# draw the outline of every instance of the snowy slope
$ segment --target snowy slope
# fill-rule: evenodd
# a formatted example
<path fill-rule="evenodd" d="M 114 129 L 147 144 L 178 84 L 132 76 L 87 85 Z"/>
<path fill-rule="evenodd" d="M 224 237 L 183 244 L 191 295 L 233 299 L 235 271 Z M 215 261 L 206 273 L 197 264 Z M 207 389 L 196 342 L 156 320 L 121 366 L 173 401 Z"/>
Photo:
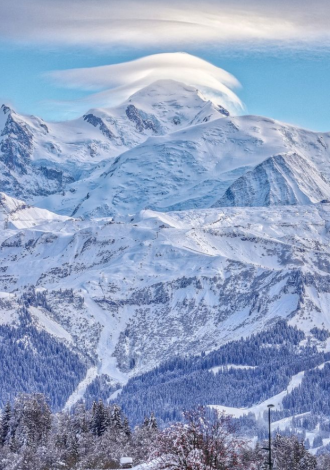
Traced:
<path fill-rule="evenodd" d="M 234 182 L 251 170 L 271 173 L 277 171 L 276 204 L 301 203 L 308 199 L 309 189 L 301 187 L 306 165 L 320 174 L 315 179 L 310 201 L 317 202 L 327 195 L 327 182 L 330 178 L 329 163 L 330 135 L 311 132 L 268 119 L 254 116 L 232 117 L 220 106 L 204 99 L 197 90 L 174 81 L 158 81 L 134 94 L 128 101 L 113 109 L 91 110 L 75 121 L 60 123 L 45 123 L 38 118 L 20 116 L 5 106 L 1 111 L 0 165 L 1 169 L 0 188 L 11 196 L 22 198 L 38 206 L 69 216 L 73 214 L 86 217 L 122 215 L 148 208 L 161 211 L 208 208 L 222 200 L 220 204 L 225 204 L 225 193 Z M 272 157 L 297 154 L 302 158 L 291 161 L 288 167 L 283 168 L 283 162 L 271 167 Z M 268 201 L 251 201 L 250 205 L 262 205 Z M 299 195 L 295 194 L 293 187 L 299 185 Z M 257 166 L 267 160 L 265 164 L 261 168 Z M 289 184 L 291 193 L 287 195 Z M 321 185 L 318 192 L 315 186 Z"/>
<path fill-rule="evenodd" d="M 330 204 L 275 208 L 231 208 L 181 212 L 166 214 L 144 211 L 132 220 L 114 222 L 107 219 L 96 221 L 60 220 L 47 229 L 47 225 L 17 230 L 12 228 L 3 231 L 0 236 L 1 258 L 0 292 L 15 292 L 18 296 L 33 289 L 41 292 L 44 299 L 41 315 L 33 310 L 37 320 L 51 329 L 53 324 L 59 324 L 54 334 L 65 331 L 79 350 L 97 361 L 97 374 L 105 373 L 122 383 L 131 375 L 148 370 L 174 354 L 192 354 L 213 349 L 230 340 L 246 336 L 267 326 L 272 319 L 288 316 L 308 333 L 315 325 L 330 328 L 329 289 L 330 254 L 329 249 Z M 27 307 L 41 308 L 31 293 Z"/>
<path fill-rule="evenodd" d="M 21 229 L 35 227 L 41 225 L 46 225 L 48 229 L 51 229 L 52 223 L 63 222 L 69 219 L 67 217 L 58 215 L 43 209 L 32 207 L 28 205 L 24 202 L 10 197 L 5 194 L 0 192 L 0 228 L 3 230 L 8 229 Z"/>
<path fill-rule="evenodd" d="M 269 403 L 273 404 L 276 410 L 282 410 L 282 402 L 284 397 L 289 393 L 296 388 L 300 386 L 305 372 L 300 372 L 293 376 L 288 385 L 287 389 L 263 402 L 260 403 L 249 408 L 239 408 L 229 407 L 218 405 L 210 405 L 211 408 L 216 409 L 220 412 L 224 412 L 234 417 L 239 417 L 250 413 L 254 413 L 259 420 L 265 419 L 264 418 L 265 411 Z M 278 426 L 277 422 L 274 426 Z"/>

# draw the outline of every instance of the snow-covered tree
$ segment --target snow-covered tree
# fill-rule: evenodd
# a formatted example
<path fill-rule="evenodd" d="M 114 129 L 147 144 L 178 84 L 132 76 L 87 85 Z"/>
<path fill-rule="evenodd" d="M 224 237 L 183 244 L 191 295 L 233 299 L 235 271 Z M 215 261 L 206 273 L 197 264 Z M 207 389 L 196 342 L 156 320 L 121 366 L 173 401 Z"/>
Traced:
<path fill-rule="evenodd" d="M 274 444 L 274 454 L 275 468 L 278 470 L 315 470 L 317 463 L 316 458 L 307 451 L 302 441 L 299 441 L 297 437 L 295 436 L 286 437 L 286 436 L 277 435 Z"/>
<path fill-rule="evenodd" d="M 322 454 L 324 455 L 319 455 L 317 458 L 317 470 L 329 470 L 330 468 L 330 454 Z"/>
<path fill-rule="evenodd" d="M 101 399 L 98 403 L 94 403 L 93 406 L 92 412 L 93 412 L 91 425 L 91 429 L 94 435 L 100 436 L 105 432 L 106 426 L 106 414 L 104 405 Z"/>
<path fill-rule="evenodd" d="M 16 443 L 20 446 L 27 446 L 34 447 L 41 444 L 46 441 L 51 428 L 51 412 L 43 394 L 34 394 L 30 395 L 24 394 L 20 394 L 15 401 L 10 426 L 12 435 L 14 434 Z"/>
<path fill-rule="evenodd" d="M 215 412 L 208 416 L 205 408 L 201 407 L 196 410 L 185 413 L 185 423 L 177 423 L 167 428 L 158 434 L 155 446 L 155 451 L 151 454 L 150 458 L 155 461 L 157 469 L 180 470 L 212 470 L 214 469 L 229 470 L 242 469 L 242 464 L 241 457 L 244 444 L 243 440 L 237 437 L 230 417 L 224 414 L 219 415 Z M 254 462 L 250 462 L 246 469 L 252 469 L 257 468 Z"/>
<path fill-rule="evenodd" d="M 263 470 L 266 458 L 265 453 L 258 443 L 255 448 L 247 445 L 237 432 L 236 421 L 224 414 L 218 414 L 202 407 L 183 414 L 186 421 L 173 424 L 168 428 L 159 429 L 153 413 L 131 431 L 127 418 L 118 405 L 108 405 L 99 400 L 88 410 L 82 402 L 68 411 L 52 414 L 44 397 L 38 394 L 18 396 L 12 405 L 7 405 L 2 413 L 0 430 L 3 441 L 0 447 L 0 470 L 79 470 L 95 468 L 118 468 L 120 458 L 124 455 L 132 456 L 135 464 L 152 461 L 157 470 Z M 316 460 L 307 450 L 297 436 L 277 436 L 274 442 L 274 456 L 276 463 L 276 470 L 316 470 Z M 325 455 L 318 457 L 318 470 L 330 470 L 329 458 Z M 255 422 L 251 415 L 243 422 L 244 426 Z"/>

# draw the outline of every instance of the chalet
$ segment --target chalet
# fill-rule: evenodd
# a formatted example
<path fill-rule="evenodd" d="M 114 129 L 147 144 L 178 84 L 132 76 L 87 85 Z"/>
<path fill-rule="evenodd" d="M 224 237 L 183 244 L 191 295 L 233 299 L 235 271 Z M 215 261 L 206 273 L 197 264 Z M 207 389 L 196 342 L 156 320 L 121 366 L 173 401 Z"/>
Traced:
<path fill-rule="evenodd" d="M 123 468 L 132 468 L 133 466 L 133 459 L 130 457 L 121 457 L 120 460 L 120 467 Z"/>

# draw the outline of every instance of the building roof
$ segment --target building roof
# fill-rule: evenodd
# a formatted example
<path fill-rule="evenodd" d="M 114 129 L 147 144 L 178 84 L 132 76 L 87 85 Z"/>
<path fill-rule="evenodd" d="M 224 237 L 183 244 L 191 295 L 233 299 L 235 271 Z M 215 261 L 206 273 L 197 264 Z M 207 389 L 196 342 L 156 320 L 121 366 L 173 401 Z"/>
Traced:
<path fill-rule="evenodd" d="M 122 464 L 127 463 L 131 463 L 133 462 L 133 458 L 129 457 L 121 457 L 120 459 L 120 463 Z"/>

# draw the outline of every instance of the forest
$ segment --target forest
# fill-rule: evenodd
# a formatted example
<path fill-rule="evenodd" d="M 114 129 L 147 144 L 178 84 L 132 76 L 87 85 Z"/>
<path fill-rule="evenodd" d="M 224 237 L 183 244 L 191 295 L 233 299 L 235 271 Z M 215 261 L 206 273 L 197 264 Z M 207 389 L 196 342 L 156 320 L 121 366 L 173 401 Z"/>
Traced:
<path fill-rule="evenodd" d="M 151 408 L 161 424 L 182 420 L 182 410 L 194 408 L 199 405 L 221 405 L 233 407 L 248 407 L 261 402 L 287 389 L 292 377 L 300 372 L 305 371 L 301 384 L 286 395 L 283 401 L 283 410 L 275 412 L 278 419 L 309 411 L 316 415 L 330 415 L 330 397 L 327 391 L 330 387 L 330 352 L 320 352 L 314 343 L 327 337 L 328 330 L 314 329 L 313 336 L 314 341 L 307 341 L 304 333 L 295 327 L 290 326 L 285 320 L 280 320 L 267 330 L 237 341 L 230 342 L 212 352 L 194 357 L 177 357 L 161 364 L 156 368 L 144 374 L 131 378 L 118 396 L 117 401 L 125 412 L 131 417 L 133 424 L 140 422 Z"/>

